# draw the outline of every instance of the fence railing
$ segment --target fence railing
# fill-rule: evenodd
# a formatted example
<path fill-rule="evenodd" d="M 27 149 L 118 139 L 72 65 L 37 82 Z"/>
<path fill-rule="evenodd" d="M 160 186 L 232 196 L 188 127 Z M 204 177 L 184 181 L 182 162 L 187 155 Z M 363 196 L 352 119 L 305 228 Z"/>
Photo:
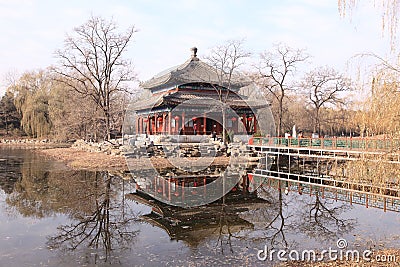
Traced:
<path fill-rule="evenodd" d="M 286 187 L 288 191 L 298 192 L 302 194 L 312 194 L 321 196 L 323 198 L 332 199 L 336 201 L 339 200 L 353 204 L 358 204 L 381 209 L 388 211 L 400 212 L 400 196 L 394 196 L 374 193 L 347 188 L 314 183 L 310 183 L 270 176 L 260 176 L 266 179 L 264 183 L 267 186 L 281 190 Z"/>
<path fill-rule="evenodd" d="M 396 139 L 386 138 L 382 139 L 376 138 L 344 138 L 340 137 L 324 138 L 295 138 L 273 137 L 252 137 L 249 142 L 250 145 L 255 145 L 262 146 L 260 145 L 277 146 L 299 147 L 312 148 L 341 149 L 352 150 L 382 150 L 387 151 L 396 150 L 400 148 L 400 139 Z"/>

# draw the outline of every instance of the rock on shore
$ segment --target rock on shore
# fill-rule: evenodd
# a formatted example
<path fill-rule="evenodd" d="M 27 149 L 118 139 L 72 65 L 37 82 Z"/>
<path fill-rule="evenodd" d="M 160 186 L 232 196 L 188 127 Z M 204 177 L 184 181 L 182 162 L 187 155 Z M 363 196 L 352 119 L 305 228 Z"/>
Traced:
<path fill-rule="evenodd" d="M 168 158 L 157 156 L 132 158 L 123 156 L 127 149 L 126 147 L 120 145 L 116 142 L 110 142 L 94 143 L 86 142 L 82 140 L 78 140 L 70 148 L 53 148 L 40 150 L 41 154 L 66 162 L 67 165 L 75 169 L 82 169 L 104 171 L 116 170 L 121 171 L 128 171 L 127 162 L 128 159 L 130 168 L 134 167 L 142 169 L 155 168 L 159 169 L 175 167 Z M 224 165 L 229 163 L 229 157 L 223 156 L 213 158 L 211 165 Z M 197 157 L 187 158 L 187 160 L 197 161 L 201 158 Z"/>

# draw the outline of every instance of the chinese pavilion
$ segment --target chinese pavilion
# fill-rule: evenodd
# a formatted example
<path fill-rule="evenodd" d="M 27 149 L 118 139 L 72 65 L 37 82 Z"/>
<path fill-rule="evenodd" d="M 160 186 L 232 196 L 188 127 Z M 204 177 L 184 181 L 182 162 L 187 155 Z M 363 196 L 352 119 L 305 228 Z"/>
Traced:
<path fill-rule="evenodd" d="M 147 91 L 147 96 L 136 103 L 133 108 L 136 114 L 134 123 L 136 134 L 156 135 L 160 134 L 177 135 L 199 135 L 220 134 L 222 130 L 222 106 L 226 107 L 225 118 L 227 130 L 231 130 L 236 134 L 252 134 L 256 132 L 258 123 L 255 111 L 269 105 L 264 101 L 252 101 L 246 96 L 240 94 L 241 89 L 250 87 L 251 81 L 242 75 L 233 75 L 229 82 L 229 86 L 222 81 L 216 69 L 200 60 L 197 56 L 197 48 L 192 48 L 192 54 L 189 60 L 181 65 L 168 69 L 141 84 L 141 87 Z"/>

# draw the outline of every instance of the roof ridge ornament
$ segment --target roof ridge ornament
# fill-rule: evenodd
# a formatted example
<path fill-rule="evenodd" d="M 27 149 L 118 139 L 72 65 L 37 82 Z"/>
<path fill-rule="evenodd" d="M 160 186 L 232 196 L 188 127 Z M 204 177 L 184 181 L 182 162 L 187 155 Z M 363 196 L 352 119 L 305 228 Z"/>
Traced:
<path fill-rule="evenodd" d="M 197 51 L 198 51 L 197 47 L 193 47 L 190 49 L 192 52 L 191 59 L 196 61 L 200 60 L 197 58 Z"/>

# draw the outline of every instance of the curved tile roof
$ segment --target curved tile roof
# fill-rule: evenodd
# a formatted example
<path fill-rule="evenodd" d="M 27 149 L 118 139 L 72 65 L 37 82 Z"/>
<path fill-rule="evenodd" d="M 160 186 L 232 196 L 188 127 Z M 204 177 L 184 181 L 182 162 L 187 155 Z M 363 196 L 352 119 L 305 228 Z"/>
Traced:
<path fill-rule="evenodd" d="M 152 91 L 156 91 L 160 89 L 174 87 L 174 86 L 188 83 L 199 82 L 215 84 L 227 87 L 226 82 L 222 81 L 216 69 L 209 65 L 198 59 L 196 54 L 198 49 L 192 48 L 193 53 L 190 59 L 181 65 L 170 68 L 158 74 L 141 85 L 144 89 L 149 89 Z M 237 90 L 242 87 L 248 85 L 251 81 L 243 75 L 234 75 L 231 81 L 231 90 Z"/>
<path fill-rule="evenodd" d="M 216 94 L 200 92 L 178 91 L 179 92 L 174 92 L 163 95 L 153 95 L 143 100 L 139 100 L 134 106 L 134 110 L 154 109 L 153 108 L 164 106 L 175 106 L 187 103 L 192 106 L 195 102 L 196 106 L 202 106 L 209 107 L 210 103 L 209 98 L 220 102 L 218 95 Z M 270 106 L 267 102 L 261 100 L 249 99 L 247 97 L 231 93 L 228 97 L 224 102 L 234 109 L 241 108 L 262 108 Z"/>

